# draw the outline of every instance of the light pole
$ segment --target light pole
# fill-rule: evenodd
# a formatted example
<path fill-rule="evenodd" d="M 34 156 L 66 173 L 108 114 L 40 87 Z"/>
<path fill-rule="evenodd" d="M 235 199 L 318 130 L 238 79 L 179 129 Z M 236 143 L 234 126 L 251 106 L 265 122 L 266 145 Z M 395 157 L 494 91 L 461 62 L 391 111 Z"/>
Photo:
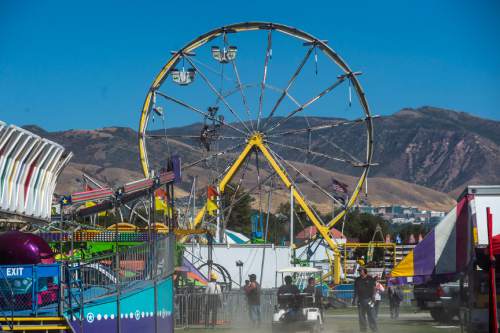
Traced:
<path fill-rule="evenodd" d="M 236 266 L 238 267 L 239 273 L 239 285 L 241 289 L 242 286 L 242 269 L 244 264 L 241 260 L 237 260 L 239 261 L 236 261 Z"/>

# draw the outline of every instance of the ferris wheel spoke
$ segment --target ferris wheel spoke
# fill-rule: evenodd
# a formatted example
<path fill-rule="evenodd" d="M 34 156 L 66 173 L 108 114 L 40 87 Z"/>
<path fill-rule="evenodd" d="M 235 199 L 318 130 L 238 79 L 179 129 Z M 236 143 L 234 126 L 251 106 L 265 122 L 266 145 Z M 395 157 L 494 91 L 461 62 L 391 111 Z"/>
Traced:
<path fill-rule="evenodd" d="M 288 145 L 272 141 L 266 140 L 267 143 L 287 149 L 298 151 L 316 156 L 321 157 L 332 160 L 345 163 L 350 164 L 355 167 L 365 167 L 369 164 L 363 163 L 358 163 L 355 161 L 348 160 L 343 158 L 335 157 L 322 153 L 313 151 L 306 149 Z"/>
<path fill-rule="evenodd" d="M 344 82 L 346 78 L 345 76 L 340 76 L 337 81 L 328 87 L 317 95 L 312 98 L 298 108 L 289 113 L 288 115 L 278 122 L 268 130 L 265 132 L 269 133 L 277 128 L 294 116 L 297 113 L 302 111 L 321 98 L 330 92 L 338 86 L 343 82 Z"/>
<path fill-rule="evenodd" d="M 262 127 L 265 128 L 265 127 L 272 117 L 279 106 L 283 100 L 288 94 L 288 92 L 291 87 L 300 73 L 305 64 L 310 56 L 315 46 L 311 46 L 304 57 L 296 70 L 292 76 L 289 80 L 287 85 L 278 99 L 271 110 L 270 114 L 268 116 L 264 122 Z"/>
<path fill-rule="evenodd" d="M 166 134 L 168 135 L 162 134 L 148 134 L 147 137 L 153 139 L 159 139 L 167 137 L 170 138 L 191 139 L 200 139 L 200 135 L 184 135 Z M 228 136 L 220 135 L 215 137 L 215 139 L 220 140 L 237 140 L 246 139 L 246 137 L 240 136 Z"/>
<path fill-rule="evenodd" d="M 220 124 L 228 127 L 242 134 L 246 137 L 248 133 L 247 133 L 240 129 L 226 122 L 225 121 L 212 116 L 208 113 L 201 110 L 181 100 L 163 93 L 159 91 L 156 91 L 156 94 L 166 99 L 184 107 L 188 109 L 204 116 L 208 119 L 212 120 Z"/>
<path fill-rule="evenodd" d="M 236 58 L 232 58 L 231 62 L 237 81 L 237 88 L 239 89 L 248 119 L 249 119 L 252 129 L 253 131 L 254 127 L 254 123 L 252 119 L 245 92 L 244 92 L 239 73 L 236 63 Z M 223 40 L 226 48 L 229 46 L 227 38 L 227 34 L 224 34 Z"/>
<path fill-rule="evenodd" d="M 318 134 L 319 137 L 332 146 L 337 149 L 344 153 L 346 155 L 352 160 L 359 164 L 360 164 L 364 163 L 362 162 L 357 158 L 338 145 L 336 144 L 330 139 L 320 134 Z"/>
<path fill-rule="evenodd" d="M 196 71 L 202 78 L 212 91 L 224 104 L 227 108 L 238 120 L 243 127 L 247 130 L 248 135 L 251 131 L 245 123 L 229 104 L 225 98 L 215 87 L 201 70 L 196 65 L 191 59 L 191 57 L 187 56 L 186 57 L 186 58 Z"/>
<path fill-rule="evenodd" d="M 262 79 L 261 84 L 260 94 L 259 101 L 259 109 L 257 121 L 257 130 L 261 129 L 260 128 L 260 119 L 261 121 L 263 103 L 265 86 L 267 77 L 269 60 L 271 54 L 272 40 L 272 29 L 269 29 L 268 32 L 267 45 L 265 58 L 264 65 L 264 70 Z"/>
<path fill-rule="evenodd" d="M 345 125 L 356 124 L 360 124 L 365 122 L 365 121 L 370 118 L 363 117 L 348 121 L 342 121 L 331 123 L 314 126 L 303 128 L 290 130 L 267 135 L 267 136 L 272 138 L 290 135 L 312 131 L 318 131 L 326 129 L 329 129 Z M 373 115 L 372 119 L 376 117 Z"/>
<path fill-rule="evenodd" d="M 210 155 L 201 159 L 195 161 L 184 166 L 183 167 L 184 170 L 188 169 L 203 162 L 226 154 L 241 147 L 246 143 L 244 142 L 237 145 L 233 146 L 229 148 Z"/>
<path fill-rule="evenodd" d="M 201 66 L 205 68 L 214 74 L 219 76 L 226 80 L 226 81 L 235 83 L 237 82 L 233 79 L 227 76 L 221 71 L 219 71 L 215 69 L 207 64 L 193 57 L 192 56 L 191 60 Z"/>
<path fill-rule="evenodd" d="M 293 186 L 295 191 L 297 191 L 304 201 L 306 202 L 307 206 L 312 207 L 311 203 L 309 202 L 305 196 L 301 191 L 300 188 L 294 180 L 289 174 L 286 167 L 285 167 L 281 161 L 280 157 L 267 145 L 271 154 L 274 158 L 276 162 L 284 173 Z M 323 220 L 319 214 L 313 209 L 311 209 L 311 210 L 317 219 L 323 224 L 324 224 Z"/>
<path fill-rule="evenodd" d="M 276 157 L 291 168 L 300 175 L 314 187 L 320 190 L 321 192 L 334 201 L 340 204 L 341 204 L 334 196 L 312 179 L 306 175 L 300 170 L 296 167 L 293 164 L 282 157 L 277 153 L 275 151 L 268 147 L 268 148 L 274 155 Z"/>
<path fill-rule="evenodd" d="M 266 84 L 265 87 L 269 89 L 277 92 L 281 94 L 285 91 L 284 90 L 275 86 L 268 84 Z M 300 107 L 301 105 L 289 92 L 285 92 L 285 96 L 289 98 L 297 107 Z"/>
<path fill-rule="evenodd" d="M 248 170 L 249 163 L 249 159 L 246 159 L 244 167 L 240 178 L 237 185 L 236 189 L 235 189 L 230 202 L 234 202 L 236 199 L 236 197 L 241 186 L 244 178 L 245 178 L 247 170 Z M 224 229 L 227 227 L 227 224 L 232 212 L 234 206 L 231 206 L 228 211 L 227 214 L 225 214 L 223 223 Z M 230 185 L 229 183 L 228 186 Z"/>
<path fill-rule="evenodd" d="M 263 185 L 270 181 L 276 173 L 273 169 L 273 172 L 260 181 L 261 182 L 246 190 L 241 192 L 240 197 L 235 201 L 231 202 L 231 204 L 227 207 L 225 207 L 221 210 L 220 211 L 219 215 L 224 214 L 230 209 L 240 202 L 241 201 L 248 195 L 255 191 L 258 187 Z M 207 220 L 205 220 L 206 223 L 210 223 L 215 221 L 217 217 L 218 216 L 212 216 Z"/>

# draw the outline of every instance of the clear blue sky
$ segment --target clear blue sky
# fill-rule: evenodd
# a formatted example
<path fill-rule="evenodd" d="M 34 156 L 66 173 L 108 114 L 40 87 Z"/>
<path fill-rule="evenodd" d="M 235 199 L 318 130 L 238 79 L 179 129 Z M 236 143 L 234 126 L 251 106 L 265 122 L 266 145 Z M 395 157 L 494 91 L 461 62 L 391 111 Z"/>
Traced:
<path fill-rule="evenodd" d="M 216 27 L 236 22 L 257 20 L 278 22 L 297 27 L 323 39 L 328 39 L 330 44 L 354 69 L 363 71 L 362 81 L 374 114 L 391 114 L 402 108 L 430 105 L 458 110 L 489 118 L 500 120 L 500 6 L 497 0 L 465 1 L 458 0 L 382 1 L 198 1 L 32 1 L 2 0 L 0 4 L 0 120 L 20 125 L 36 124 L 50 130 L 77 128 L 96 128 L 115 125 L 137 127 L 140 108 L 149 85 L 169 55 L 170 50 L 177 49 L 196 36 Z"/>

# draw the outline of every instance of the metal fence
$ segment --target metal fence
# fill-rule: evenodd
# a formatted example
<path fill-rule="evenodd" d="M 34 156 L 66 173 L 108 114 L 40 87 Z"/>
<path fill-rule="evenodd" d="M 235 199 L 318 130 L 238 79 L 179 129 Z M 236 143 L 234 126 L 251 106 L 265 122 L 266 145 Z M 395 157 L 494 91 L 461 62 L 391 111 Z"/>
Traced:
<path fill-rule="evenodd" d="M 212 311 L 217 311 L 217 316 L 216 324 L 221 325 L 235 327 L 250 327 L 249 311 L 244 291 L 236 291 L 224 292 L 220 297 L 220 301 L 216 307 L 212 306 L 214 303 L 209 301 L 209 295 L 205 295 L 202 291 L 187 293 L 176 294 L 174 299 L 175 327 L 180 328 L 198 327 L 207 325 L 212 319 Z M 266 289 L 261 291 L 261 304 L 260 309 L 262 322 L 270 322 L 276 304 L 276 291 L 271 289 Z"/>
<path fill-rule="evenodd" d="M 0 288 L 0 314 L 4 319 L 10 329 L 13 329 L 14 307 L 13 309 L 14 294 L 11 286 L 3 271 L 0 268 L 0 281 L 2 281 Z"/>
<path fill-rule="evenodd" d="M 8 265 L 0 266 L 0 308 L 1 312 L 8 312 L 14 315 L 54 315 L 59 314 L 60 278 L 60 264 L 41 264 L 39 265 Z"/>
<path fill-rule="evenodd" d="M 174 272 L 174 266 L 172 253 L 175 240 L 171 236 L 157 239 L 153 242 L 119 250 L 114 253 L 92 258 L 88 261 L 67 263 L 64 279 L 66 288 L 64 302 L 65 311 L 67 311 L 77 318 L 82 318 L 84 304 L 103 298 L 116 296 L 118 300 L 121 293 L 143 286 L 145 281 L 149 281 L 166 277 Z"/>
<path fill-rule="evenodd" d="M 212 311 L 217 311 L 217 316 L 216 325 L 229 326 L 233 328 L 244 327 L 250 327 L 249 312 L 245 294 L 240 290 L 225 292 L 221 293 L 219 305 L 215 307 L 209 300 L 209 295 L 204 294 L 204 290 L 191 290 L 186 292 L 180 291 L 175 295 L 174 302 L 175 328 L 192 328 L 205 326 L 211 323 L 212 317 Z M 338 308 L 347 307 L 351 306 L 352 300 L 354 294 L 353 285 L 340 285 L 338 289 L 328 291 L 328 296 L 325 300 L 331 307 Z M 263 289 L 261 292 L 261 306 L 260 306 L 262 322 L 270 322 L 277 304 L 276 289 Z M 411 305 L 411 301 L 413 297 L 413 289 L 410 285 L 403 287 L 403 295 L 402 306 Z M 387 290 L 382 296 L 382 304 L 389 305 Z"/>

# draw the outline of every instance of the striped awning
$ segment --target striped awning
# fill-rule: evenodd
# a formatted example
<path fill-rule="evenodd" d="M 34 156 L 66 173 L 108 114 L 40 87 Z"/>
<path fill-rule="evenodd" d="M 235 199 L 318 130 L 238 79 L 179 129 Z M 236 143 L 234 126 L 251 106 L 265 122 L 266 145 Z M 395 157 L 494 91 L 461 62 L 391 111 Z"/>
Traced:
<path fill-rule="evenodd" d="M 473 195 L 468 195 L 463 198 L 446 216 L 391 272 L 391 277 L 412 277 L 425 276 L 446 275 L 455 274 L 464 270 L 467 266 L 471 257 L 472 249 L 472 225 L 469 210 L 469 202 L 473 200 Z"/>

